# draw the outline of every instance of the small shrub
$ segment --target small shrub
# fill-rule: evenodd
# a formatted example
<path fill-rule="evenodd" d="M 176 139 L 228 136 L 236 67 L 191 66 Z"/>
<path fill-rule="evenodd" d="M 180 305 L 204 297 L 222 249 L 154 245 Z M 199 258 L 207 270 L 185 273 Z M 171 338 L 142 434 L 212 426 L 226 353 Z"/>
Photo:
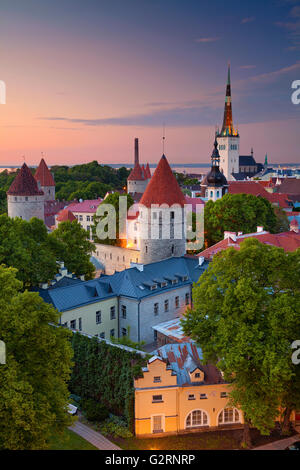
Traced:
<path fill-rule="evenodd" d="M 82 401 L 81 406 L 84 413 L 88 421 L 94 422 L 97 421 L 103 421 L 108 417 L 109 413 L 106 407 L 100 403 L 95 401 L 91 399 L 87 399 L 87 400 Z"/>
<path fill-rule="evenodd" d="M 127 427 L 126 421 L 118 416 L 110 415 L 110 418 L 100 425 L 100 432 L 104 435 L 112 435 L 116 437 L 126 438 L 130 438 L 134 436 L 133 435 L 129 430 Z"/>

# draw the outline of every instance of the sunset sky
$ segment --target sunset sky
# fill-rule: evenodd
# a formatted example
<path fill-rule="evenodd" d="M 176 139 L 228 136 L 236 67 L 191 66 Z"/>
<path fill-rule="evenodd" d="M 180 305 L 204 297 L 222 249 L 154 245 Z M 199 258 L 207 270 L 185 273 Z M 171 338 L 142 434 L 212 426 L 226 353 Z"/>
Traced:
<path fill-rule="evenodd" d="M 241 154 L 249 154 L 252 146 L 256 160 L 263 162 L 266 151 L 271 162 L 300 162 L 300 107 L 291 103 L 291 82 L 300 78 L 300 0 L 227 0 L 58 0 L 0 0 L 0 79 L 7 83 L 6 105 L 0 105 L 0 164 L 22 164 L 24 155 L 28 164 L 38 164 L 43 151 L 48 164 L 73 164 L 97 160 L 101 163 L 131 162 L 133 158 L 133 138 L 139 136 L 141 160 L 156 163 L 162 154 L 162 127 L 166 125 L 166 154 L 171 163 L 208 163 L 212 149 L 215 125 L 222 124 L 228 60 L 231 64 L 233 119 L 240 132 Z"/>

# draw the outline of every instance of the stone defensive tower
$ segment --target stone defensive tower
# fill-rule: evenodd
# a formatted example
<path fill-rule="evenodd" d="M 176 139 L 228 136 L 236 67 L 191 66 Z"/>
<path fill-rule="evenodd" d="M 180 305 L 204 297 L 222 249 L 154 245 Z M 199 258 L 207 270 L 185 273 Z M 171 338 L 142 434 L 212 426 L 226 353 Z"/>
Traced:
<path fill-rule="evenodd" d="M 127 190 L 128 194 L 140 193 L 144 193 L 151 175 L 150 171 L 149 164 L 147 164 L 146 168 L 140 166 L 139 159 L 139 145 L 138 138 L 135 138 L 134 145 L 134 167 L 127 179 Z"/>
<path fill-rule="evenodd" d="M 183 256 L 186 251 L 184 206 L 186 201 L 184 196 L 172 171 L 165 155 L 163 155 L 143 195 L 139 204 L 139 215 L 138 219 L 140 243 L 140 262 L 145 264 L 162 260 L 174 256 L 178 257 Z"/>
<path fill-rule="evenodd" d="M 33 217 L 36 217 L 44 221 L 44 193 L 33 176 L 25 162 L 7 192 L 8 210 L 8 216 L 13 218 L 18 217 L 28 221 Z"/>
<path fill-rule="evenodd" d="M 34 176 L 35 180 L 39 183 L 41 188 L 44 193 L 44 201 L 54 201 L 55 199 L 55 184 L 54 179 L 46 163 L 43 158 L 42 158 Z"/>

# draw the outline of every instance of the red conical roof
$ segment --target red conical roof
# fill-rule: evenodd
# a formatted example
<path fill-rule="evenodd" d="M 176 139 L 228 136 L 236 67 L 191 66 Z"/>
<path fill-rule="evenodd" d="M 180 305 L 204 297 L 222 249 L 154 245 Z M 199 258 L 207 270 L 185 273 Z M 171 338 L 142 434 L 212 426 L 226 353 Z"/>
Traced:
<path fill-rule="evenodd" d="M 38 168 L 37 169 L 35 173 L 35 177 L 36 181 L 39 181 L 41 186 L 43 187 L 48 186 L 55 186 L 55 183 L 52 175 L 46 163 L 43 158 L 42 158 Z"/>
<path fill-rule="evenodd" d="M 29 196 L 38 195 L 44 195 L 43 191 L 39 189 L 36 181 L 26 163 L 24 163 L 16 177 L 12 183 L 8 191 L 7 190 L 7 195 Z"/>
<path fill-rule="evenodd" d="M 147 207 L 151 207 L 151 204 L 167 204 L 170 206 L 174 204 L 179 204 L 183 207 L 185 203 L 185 197 L 182 192 L 177 181 L 164 154 L 159 162 L 157 167 L 139 203 Z"/>
<path fill-rule="evenodd" d="M 133 169 L 128 177 L 128 180 L 144 180 L 144 173 L 142 169 L 138 163 Z"/>

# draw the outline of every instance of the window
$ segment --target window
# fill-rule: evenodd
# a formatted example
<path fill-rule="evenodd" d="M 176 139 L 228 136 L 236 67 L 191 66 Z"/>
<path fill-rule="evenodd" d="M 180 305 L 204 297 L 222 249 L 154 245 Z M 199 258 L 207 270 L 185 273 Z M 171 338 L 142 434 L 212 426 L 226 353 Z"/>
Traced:
<path fill-rule="evenodd" d="M 28 201 L 28 197 L 25 197 L 25 201 Z"/>
<path fill-rule="evenodd" d="M 100 336 L 101 339 L 105 339 L 105 332 L 101 332 L 99 336 Z"/>
<path fill-rule="evenodd" d="M 110 253 L 110 259 L 112 259 L 112 253 Z"/>
<path fill-rule="evenodd" d="M 79 318 L 78 322 L 79 320 L 79 331 L 82 331 L 82 318 Z"/>
<path fill-rule="evenodd" d="M 121 310 L 122 314 L 122 318 L 125 319 L 126 319 L 127 314 L 126 307 L 125 305 L 122 305 Z"/>
<path fill-rule="evenodd" d="M 199 373 L 195 373 L 195 377 L 196 379 L 200 379 L 201 378 L 201 374 Z"/>
<path fill-rule="evenodd" d="M 227 392 L 221 392 L 220 395 L 221 398 L 227 398 L 228 396 Z"/>
<path fill-rule="evenodd" d="M 70 323 L 70 328 L 72 329 L 76 329 L 76 320 L 72 320 Z"/>
<path fill-rule="evenodd" d="M 213 195 L 213 191 L 210 191 L 210 196 L 212 199 Z"/>
<path fill-rule="evenodd" d="M 239 417 L 239 413 L 237 409 L 235 408 L 224 408 L 219 415 L 218 420 L 218 424 L 229 424 L 236 423 L 240 421 Z"/>
<path fill-rule="evenodd" d="M 200 399 L 207 399 L 207 395 L 205 393 L 201 393 L 203 394 L 200 394 Z"/>
<path fill-rule="evenodd" d="M 126 328 L 122 328 L 122 336 L 126 336 L 127 335 L 127 331 Z"/>
<path fill-rule="evenodd" d="M 68 327 L 68 322 L 66 322 L 62 325 L 65 327 Z"/>
<path fill-rule="evenodd" d="M 111 320 L 115 319 L 115 306 L 112 306 L 110 309 L 110 318 Z"/>
<path fill-rule="evenodd" d="M 175 299 L 175 307 L 178 308 L 179 306 L 179 296 L 176 296 Z"/>
<path fill-rule="evenodd" d="M 161 377 L 159 376 L 154 376 L 153 382 L 156 383 L 161 382 Z"/>
<path fill-rule="evenodd" d="M 193 394 L 189 394 L 188 396 L 188 400 L 195 400 L 195 395 Z"/>
<path fill-rule="evenodd" d="M 160 304 L 156 303 L 154 305 L 154 315 L 157 316 L 159 312 L 159 305 Z"/>
<path fill-rule="evenodd" d="M 216 196 L 218 199 L 220 195 L 219 192 L 219 191 L 217 191 Z"/>
<path fill-rule="evenodd" d="M 202 410 L 195 410 L 190 413 L 189 414 L 186 419 L 186 428 L 201 426 L 205 426 L 208 425 L 208 416 L 206 412 Z"/>
<path fill-rule="evenodd" d="M 157 341 L 157 332 L 158 331 L 154 330 L 154 341 Z"/>
<path fill-rule="evenodd" d="M 174 219 L 175 214 L 174 211 L 171 211 L 170 216 L 171 220 Z"/>
<path fill-rule="evenodd" d="M 165 300 L 164 304 L 164 308 L 165 312 L 168 312 L 169 310 L 169 300 Z"/>
<path fill-rule="evenodd" d="M 185 296 L 185 301 L 186 305 L 189 305 L 190 301 L 190 297 L 189 293 L 186 293 Z"/>
<path fill-rule="evenodd" d="M 90 221 L 90 216 L 86 216 L 86 221 Z"/>
<path fill-rule="evenodd" d="M 101 311 L 97 311 L 96 314 L 96 324 L 100 324 L 101 322 Z"/>
<path fill-rule="evenodd" d="M 79 221 L 82 221 L 83 220 L 83 216 L 81 215 L 79 215 Z"/>
<path fill-rule="evenodd" d="M 157 213 L 155 212 L 153 212 L 153 219 L 157 219 Z"/>
<path fill-rule="evenodd" d="M 162 396 L 163 395 L 153 395 L 152 398 L 152 402 L 154 403 L 158 402 L 162 402 L 163 401 Z"/>
<path fill-rule="evenodd" d="M 115 336 L 115 331 L 116 330 L 112 329 L 110 331 L 110 336 L 113 337 Z"/>
<path fill-rule="evenodd" d="M 154 433 L 158 433 L 163 432 L 163 417 L 162 415 L 152 416 L 152 432 Z"/>
<path fill-rule="evenodd" d="M 149 247 L 145 246 L 145 252 L 148 253 L 148 248 Z"/>

